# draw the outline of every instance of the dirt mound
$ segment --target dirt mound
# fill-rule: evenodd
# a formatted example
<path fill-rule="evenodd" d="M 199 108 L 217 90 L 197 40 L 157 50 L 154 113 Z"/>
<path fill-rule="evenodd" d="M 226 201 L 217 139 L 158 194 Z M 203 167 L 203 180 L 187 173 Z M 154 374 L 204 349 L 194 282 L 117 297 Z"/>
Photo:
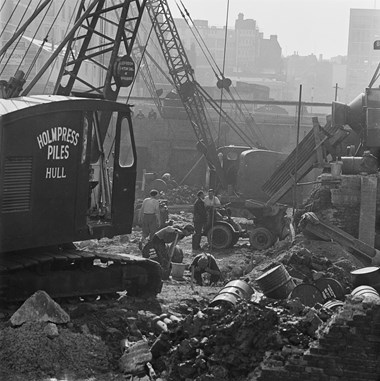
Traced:
<path fill-rule="evenodd" d="M 71 373 L 77 378 L 87 378 L 95 374 L 105 372 L 109 369 L 109 354 L 105 343 L 97 336 L 86 334 L 75 333 L 65 328 L 59 328 L 57 336 L 49 334 L 46 323 L 26 323 L 17 329 L 8 327 L 0 331 L 0 374 L 4 380 L 19 376 L 29 380 L 41 380 L 50 377 L 61 377 L 66 379 Z"/>

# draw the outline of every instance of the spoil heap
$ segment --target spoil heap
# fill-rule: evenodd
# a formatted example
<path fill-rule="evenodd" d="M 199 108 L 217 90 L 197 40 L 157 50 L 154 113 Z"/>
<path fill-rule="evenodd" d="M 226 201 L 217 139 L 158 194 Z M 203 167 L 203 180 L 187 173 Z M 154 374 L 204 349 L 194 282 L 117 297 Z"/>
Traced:
<path fill-rule="evenodd" d="M 25 377 L 30 380 L 42 380 L 51 377 L 59 377 L 66 378 L 73 374 L 77 378 L 87 378 L 99 373 L 106 372 L 109 368 L 109 353 L 105 344 L 99 337 L 90 334 L 76 333 L 66 328 L 59 328 L 59 331 L 53 334 L 49 331 L 49 325 L 45 322 L 28 322 L 17 328 L 8 327 L 0 331 L 0 379 L 7 380 L 9 375 Z"/>

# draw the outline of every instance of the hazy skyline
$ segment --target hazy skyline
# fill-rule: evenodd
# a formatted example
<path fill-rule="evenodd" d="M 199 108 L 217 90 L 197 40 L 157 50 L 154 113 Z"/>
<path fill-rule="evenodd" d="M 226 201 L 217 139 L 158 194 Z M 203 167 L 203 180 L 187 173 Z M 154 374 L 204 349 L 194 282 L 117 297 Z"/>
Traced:
<path fill-rule="evenodd" d="M 266 39 L 273 35 L 277 35 L 284 57 L 296 52 L 300 55 L 314 54 L 318 57 L 321 53 L 325 59 L 340 55 L 347 55 L 350 9 L 379 9 L 380 1 L 372 0 L 229 0 L 229 27 L 233 27 L 239 13 L 243 13 L 245 19 L 255 19 L 258 27 Z M 227 6 L 228 0 L 182 0 L 193 19 L 208 20 L 211 26 L 223 27 L 226 23 Z M 176 3 L 180 4 L 180 0 L 167 0 L 174 18 L 181 18 Z M 380 38 L 380 24 L 379 26 L 379 40 Z"/>

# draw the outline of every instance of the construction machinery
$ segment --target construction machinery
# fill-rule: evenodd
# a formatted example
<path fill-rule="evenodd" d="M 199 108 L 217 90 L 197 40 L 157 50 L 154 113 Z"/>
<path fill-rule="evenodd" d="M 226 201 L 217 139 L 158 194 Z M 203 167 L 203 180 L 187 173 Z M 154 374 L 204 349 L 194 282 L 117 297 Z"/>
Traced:
<path fill-rule="evenodd" d="M 162 288 L 161 269 L 157 262 L 123 253 L 112 254 L 101 251 L 80 249 L 75 242 L 108 238 L 130 233 L 132 228 L 134 207 L 137 157 L 132 125 L 130 106 L 116 102 L 120 89 L 131 84 L 134 77 L 134 66 L 129 57 L 145 5 L 145 1 L 126 0 L 117 2 L 101 0 L 82 1 L 78 5 L 76 19 L 73 26 L 32 79 L 19 73 L 10 82 L 2 81 L 3 97 L 0 101 L 0 300 L 5 301 L 22 301 L 41 288 L 55 298 L 94 300 L 99 296 L 109 297 L 120 291 L 126 291 L 132 295 L 156 295 Z M 54 67 L 57 57 L 61 64 L 53 95 L 28 95 L 38 80 Z M 98 82 L 84 68 L 89 62 L 105 72 Z M 78 84 L 82 91 L 76 92 Z"/>
<path fill-rule="evenodd" d="M 209 186 L 223 192 L 222 201 L 229 204 L 234 216 L 249 218 L 255 223 L 249 225 L 249 237 L 252 246 L 257 249 L 265 249 L 271 246 L 276 240 L 284 238 L 288 233 L 288 220 L 286 216 L 286 205 L 277 204 L 267 207 L 265 203 L 267 195 L 259 189 L 287 155 L 266 149 L 256 148 L 265 145 L 260 142 L 260 132 L 251 116 L 249 123 L 249 129 L 256 139 L 251 139 L 237 124 L 212 98 L 197 81 L 166 0 L 148 0 L 146 7 L 173 84 L 175 88 L 172 99 L 172 105 L 181 101 L 184 110 L 190 122 L 197 140 L 197 148 L 206 159 L 209 171 Z M 246 141 L 248 145 L 243 147 L 234 146 L 218 147 L 208 118 L 206 114 L 206 103 L 220 115 L 224 123 Z M 229 225 L 230 231 L 216 221 L 208 236 L 219 242 L 225 242 L 224 248 L 230 247 L 238 233 L 233 226 Z M 218 87 L 228 92 L 231 84 L 230 80 L 222 75 L 217 81 Z"/>
<path fill-rule="evenodd" d="M 379 266 L 380 262 L 380 239 L 378 203 L 380 198 L 378 190 L 380 133 L 380 88 L 372 86 L 379 77 L 380 63 L 368 87 L 349 104 L 332 102 L 332 113 L 324 127 L 320 126 L 317 118 L 313 118 L 313 130 L 302 140 L 298 146 L 279 167 L 262 187 L 269 197 L 268 203 L 275 203 L 293 189 L 297 189 L 302 183 L 304 177 L 314 168 L 319 167 L 323 172 L 315 183 L 317 187 L 323 188 L 326 208 L 313 210 L 313 196 L 308 200 L 306 205 L 300 205 L 301 210 L 306 212 L 301 218 L 299 226 L 303 232 L 319 239 L 336 241 L 346 248 L 365 265 Z M 336 224 L 342 224 L 341 228 Z M 346 232 L 344 228 L 351 232 Z"/>

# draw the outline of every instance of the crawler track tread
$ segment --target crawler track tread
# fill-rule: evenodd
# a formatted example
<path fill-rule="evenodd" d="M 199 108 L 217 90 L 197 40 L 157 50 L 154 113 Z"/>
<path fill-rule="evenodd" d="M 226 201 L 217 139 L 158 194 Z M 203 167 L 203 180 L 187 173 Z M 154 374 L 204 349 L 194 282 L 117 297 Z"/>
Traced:
<path fill-rule="evenodd" d="M 125 291 L 134 295 L 155 295 L 161 291 L 162 284 L 161 275 L 161 268 L 157 262 L 147 259 L 127 254 L 101 253 L 77 250 L 61 251 L 46 251 L 42 252 L 7 253 L 3 256 L 0 268 L 0 300 L 7 302 L 24 300 L 38 290 L 43 289 L 53 298 L 87 297 Z"/>

